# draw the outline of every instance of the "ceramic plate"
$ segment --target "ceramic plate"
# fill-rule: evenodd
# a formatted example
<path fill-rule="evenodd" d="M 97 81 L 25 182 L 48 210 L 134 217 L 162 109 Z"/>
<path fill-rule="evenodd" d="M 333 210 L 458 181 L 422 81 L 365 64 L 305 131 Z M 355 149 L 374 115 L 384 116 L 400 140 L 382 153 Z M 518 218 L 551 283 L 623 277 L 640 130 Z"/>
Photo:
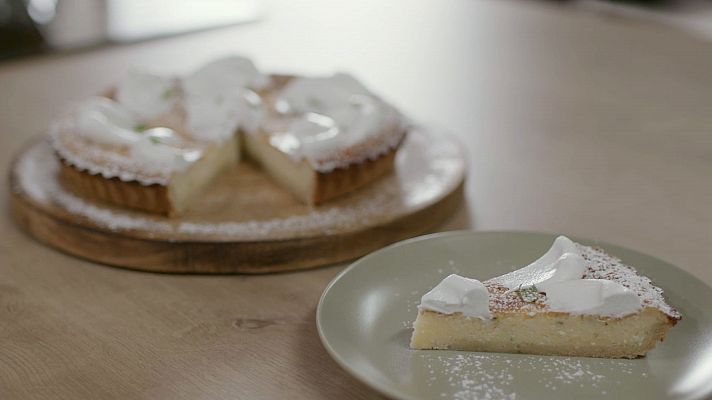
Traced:
<path fill-rule="evenodd" d="M 448 274 L 455 273 L 484 280 L 527 264 L 541 255 L 549 248 L 556 235 L 518 232 L 452 232 L 421 237 L 398 243 L 371 254 L 354 263 L 330 283 L 322 296 L 317 311 L 317 325 L 323 345 L 341 366 L 360 380 L 387 396 L 400 399 L 589 399 L 605 397 L 619 399 L 707 398 L 712 392 L 712 289 L 683 270 L 653 257 L 622 247 L 573 238 L 581 243 L 598 245 L 636 268 L 664 290 L 667 300 L 682 313 L 684 319 L 669 331 L 667 339 L 643 358 L 631 360 L 564 357 L 450 351 L 410 350 L 408 345 L 420 297 Z"/>

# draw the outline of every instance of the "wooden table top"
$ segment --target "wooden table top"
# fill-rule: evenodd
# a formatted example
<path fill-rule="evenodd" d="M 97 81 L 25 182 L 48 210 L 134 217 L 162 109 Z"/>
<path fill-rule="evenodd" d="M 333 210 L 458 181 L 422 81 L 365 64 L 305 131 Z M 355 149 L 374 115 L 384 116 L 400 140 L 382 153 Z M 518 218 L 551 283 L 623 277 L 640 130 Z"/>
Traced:
<path fill-rule="evenodd" d="M 185 72 L 212 58 L 236 52 L 251 55 L 264 70 L 323 74 L 339 69 L 352 72 L 418 120 L 435 123 L 460 136 L 470 156 L 465 205 L 440 229 L 505 229 L 549 231 L 605 240 L 651 254 L 672 262 L 711 285 L 712 213 L 712 45 L 660 26 L 529 2 L 432 1 L 357 1 L 330 8 L 324 0 L 270 3 L 264 20 L 254 24 L 78 54 L 29 59 L 0 64 L 0 158 L 5 169 L 26 140 L 39 132 L 68 101 L 80 99 L 111 85 L 132 65 Z M 0 200 L 5 215 L 0 232 L 0 398 L 65 399 L 124 398 L 208 399 L 259 398 L 349 399 L 372 398 L 378 395 L 342 371 L 322 348 L 315 327 L 315 308 L 322 290 L 343 266 L 294 273 L 259 276 L 170 276 L 101 267 L 65 255 L 32 241 L 11 222 L 7 209 L 7 184 L 2 182 Z"/>

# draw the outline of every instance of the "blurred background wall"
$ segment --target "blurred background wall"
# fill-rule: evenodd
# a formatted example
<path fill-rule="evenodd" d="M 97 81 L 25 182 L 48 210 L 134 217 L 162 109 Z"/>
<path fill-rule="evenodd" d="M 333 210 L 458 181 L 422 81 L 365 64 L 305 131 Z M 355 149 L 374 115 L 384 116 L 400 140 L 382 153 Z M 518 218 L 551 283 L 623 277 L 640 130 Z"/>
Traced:
<path fill-rule="evenodd" d="M 0 61 L 27 55 L 81 49 L 104 45 L 129 42 L 254 21 L 258 20 L 265 10 L 280 6 L 278 0 L 264 4 L 265 0 L 0 0 Z M 548 0 L 566 7 L 575 7 L 604 15 L 653 20 L 671 25 L 708 39 L 712 39 L 712 0 L 557 0 Z"/>
<path fill-rule="evenodd" d="M 122 43 L 253 21 L 260 15 L 262 5 L 259 0 L 0 0 L 0 60 L 37 53 L 72 50 L 114 43 Z"/>

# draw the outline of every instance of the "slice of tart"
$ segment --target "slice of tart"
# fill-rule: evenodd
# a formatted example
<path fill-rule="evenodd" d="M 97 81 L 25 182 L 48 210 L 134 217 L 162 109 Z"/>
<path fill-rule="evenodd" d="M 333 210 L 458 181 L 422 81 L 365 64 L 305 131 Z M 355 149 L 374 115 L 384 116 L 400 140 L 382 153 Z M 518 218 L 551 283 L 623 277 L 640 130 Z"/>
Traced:
<path fill-rule="evenodd" d="M 301 201 L 308 204 L 318 204 L 365 186 L 393 169 L 395 155 L 406 134 L 406 123 L 401 114 L 393 107 L 370 92 L 350 75 L 338 74 L 328 77 L 274 77 L 269 87 L 263 92 L 267 115 L 258 129 L 244 135 L 245 150 L 248 156 L 257 162 L 277 183 L 291 191 Z"/>
<path fill-rule="evenodd" d="M 260 98 L 252 89 L 258 90 L 266 79 L 245 58 L 233 57 L 212 62 L 189 76 L 181 79 L 134 71 L 109 96 L 91 98 L 74 106 L 62 119 L 51 127 L 50 138 L 56 153 L 62 162 L 59 180 L 73 192 L 95 200 L 151 212 L 175 215 L 185 212 L 217 175 L 236 164 L 240 155 L 239 130 L 254 129 L 261 115 Z"/>
<path fill-rule="evenodd" d="M 422 298 L 410 345 L 414 349 L 435 349 L 617 358 L 632 358 L 643 356 L 665 337 L 668 330 L 681 319 L 679 312 L 666 303 L 661 290 L 646 277 L 639 275 L 634 268 L 600 249 L 581 245 L 562 236 L 557 238 L 549 251 L 530 265 L 510 273 L 482 282 L 451 274 Z"/>

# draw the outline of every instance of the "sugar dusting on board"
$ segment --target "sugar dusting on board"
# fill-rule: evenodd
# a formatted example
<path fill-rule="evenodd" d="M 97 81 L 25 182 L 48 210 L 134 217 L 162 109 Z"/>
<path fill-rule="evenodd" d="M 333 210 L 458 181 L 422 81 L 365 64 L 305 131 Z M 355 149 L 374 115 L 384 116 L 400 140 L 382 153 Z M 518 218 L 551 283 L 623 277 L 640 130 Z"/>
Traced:
<path fill-rule="evenodd" d="M 397 159 L 397 175 L 374 183 L 370 190 L 370 194 L 346 205 L 336 202 L 312 209 L 304 214 L 278 218 L 215 223 L 198 221 L 172 220 L 168 218 L 110 207 L 87 201 L 63 189 L 57 179 L 58 162 L 52 153 L 51 147 L 45 142 L 37 143 L 19 159 L 15 173 L 16 191 L 23 192 L 36 201 L 42 203 L 53 203 L 69 213 L 84 218 L 89 225 L 102 227 L 114 231 L 128 231 L 141 232 L 145 237 L 174 235 L 183 238 L 212 238 L 218 240 L 254 240 L 304 237 L 314 233 L 323 234 L 361 229 L 381 220 L 386 216 L 397 217 L 411 210 L 426 206 L 458 184 L 464 172 L 464 162 L 457 146 L 449 140 L 432 140 L 434 134 L 417 128 L 410 133 Z"/>

